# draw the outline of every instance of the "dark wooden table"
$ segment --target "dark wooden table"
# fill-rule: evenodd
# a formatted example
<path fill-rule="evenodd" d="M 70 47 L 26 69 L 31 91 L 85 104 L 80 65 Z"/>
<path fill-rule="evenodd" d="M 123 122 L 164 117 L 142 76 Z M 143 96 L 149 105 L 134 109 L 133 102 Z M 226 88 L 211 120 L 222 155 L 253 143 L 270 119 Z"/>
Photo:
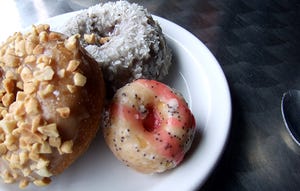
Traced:
<path fill-rule="evenodd" d="M 275 190 L 300 190 L 300 149 L 292 140 L 285 129 L 281 114 L 280 105 L 282 94 L 289 89 L 300 89 L 300 0 L 294 0 L 165 0 L 138 0 L 129 2 L 136 2 L 146 7 L 151 13 L 165 18 L 182 26 L 194 34 L 208 47 L 218 60 L 227 78 L 232 96 L 233 114 L 231 130 L 227 145 L 218 164 L 206 182 L 199 190 L 205 191 L 212 190 L 260 190 L 264 191 Z M 79 9 L 80 8 L 61 0 L 51 1 L 39 0 L 1 1 L 0 11 L 1 15 L 0 21 L 1 27 L 0 34 L 3 35 L 19 27 L 24 27 L 49 17 Z M 14 13 L 8 9 L 10 5 L 18 8 Z M 8 25 L 12 26 L 6 28 L 2 25 Z"/>

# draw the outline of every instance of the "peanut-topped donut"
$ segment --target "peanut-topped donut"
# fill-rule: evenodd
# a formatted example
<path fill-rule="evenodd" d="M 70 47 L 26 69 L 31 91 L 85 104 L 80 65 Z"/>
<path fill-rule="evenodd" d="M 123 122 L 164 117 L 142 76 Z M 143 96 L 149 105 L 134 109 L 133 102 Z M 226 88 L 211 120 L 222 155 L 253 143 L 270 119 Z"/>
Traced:
<path fill-rule="evenodd" d="M 159 82 L 152 80 L 140 79 L 126 85 L 117 91 L 105 117 L 105 121 L 104 134 L 106 142 L 116 157 L 127 165 L 138 171 L 145 173 L 150 173 L 161 172 L 173 168 L 179 164 L 190 147 L 195 133 L 195 121 L 193 115 L 183 97 L 167 86 Z"/>
<path fill-rule="evenodd" d="M 149 12 L 143 7 L 135 3 L 131 3 L 121 0 L 121 1 L 102 3 L 83 10 L 64 24 L 60 29 L 63 34 L 71 35 L 79 33 L 81 37 L 80 41 L 85 48 L 99 64 L 102 69 L 108 91 L 114 92 L 119 88 L 136 79 L 143 78 L 161 80 L 168 74 L 168 70 L 171 64 L 171 52 L 167 44 L 159 24 L 153 18 Z"/>
<path fill-rule="evenodd" d="M 31 31 L 25 34 L 16 33 L 0 46 L 0 164 L 0 174 L 5 183 L 19 182 L 19 187 L 24 188 L 31 182 L 39 186 L 47 185 L 51 181 L 50 176 L 59 174 L 66 168 L 80 155 L 84 152 L 97 132 L 103 105 L 104 93 L 104 84 L 101 71 L 97 65 L 79 45 L 78 35 L 67 37 L 61 34 L 51 31 L 48 25 L 33 26 Z"/>

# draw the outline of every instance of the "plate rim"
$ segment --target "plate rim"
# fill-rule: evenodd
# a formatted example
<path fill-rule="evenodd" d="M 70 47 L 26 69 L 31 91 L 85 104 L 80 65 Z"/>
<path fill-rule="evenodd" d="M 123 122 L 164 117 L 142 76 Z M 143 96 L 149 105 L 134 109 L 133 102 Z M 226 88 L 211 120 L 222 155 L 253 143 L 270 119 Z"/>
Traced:
<path fill-rule="evenodd" d="M 216 58 L 203 42 L 197 37 L 192 33 L 186 29 L 174 22 L 162 17 L 156 15 L 152 15 L 154 19 L 158 21 L 158 23 L 163 22 L 167 23 L 170 25 L 176 26 L 176 28 L 180 30 L 184 33 L 188 34 L 189 37 L 194 40 L 193 43 L 200 45 L 202 49 L 200 50 L 205 50 L 206 52 L 214 62 L 214 69 L 218 71 L 218 75 L 222 80 L 224 91 L 225 94 L 223 95 L 227 102 L 228 107 L 227 108 L 227 112 L 228 116 L 225 120 L 224 128 L 225 126 L 226 130 L 222 137 L 223 139 L 218 150 L 216 152 L 216 157 L 212 163 L 213 163 L 207 171 L 206 175 L 203 177 L 202 181 L 198 182 L 194 182 L 194 185 L 192 185 L 185 190 L 187 190 L 201 188 L 216 167 L 221 158 L 226 146 L 228 142 L 228 138 L 230 133 L 231 128 L 232 116 L 232 100 L 229 85 L 224 72 L 220 64 Z M 162 29 L 163 31 L 163 26 Z"/>
<path fill-rule="evenodd" d="M 201 50 L 205 50 L 206 52 L 213 61 L 214 63 L 214 68 L 218 73 L 219 77 L 222 78 L 223 87 L 225 92 L 225 95 L 223 95 L 227 101 L 228 107 L 227 106 L 227 111 L 228 115 L 225 123 L 224 126 L 226 129 L 225 133 L 223 134 L 222 141 L 219 148 L 216 152 L 216 157 L 211 161 L 212 163 L 205 174 L 206 174 L 201 181 L 195 181 L 188 186 L 188 185 L 185 186 L 185 190 L 187 190 L 201 188 L 213 171 L 218 163 L 224 151 L 226 145 L 228 141 L 228 138 L 230 131 L 232 116 L 232 104 L 230 91 L 228 83 L 225 75 L 223 69 L 222 69 L 220 64 L 213 54 L 212 53 L 203 42 L 192 33 L 174 22 L 160 16 L 153 14 L 151 14 L 154 20 L 159 23 L 162 29 L 162 30 L 164 34 L 164 29 L 161 25 L 161 22 L 167 23 L 167 24 L 175 26 L 184 33 L 189 34 L 187 35 L 195 41 L 192 42 L 201 46 Z M 68 17 L 68 18 L 73 15 L 77 14 L 84 10 L 84 9 L 80 10 L 79 10 L 66 13 L 54 16 L 47 19 L 44 22 L 48 23 L 49 21 L 54 20 L 61 17 Z"/>

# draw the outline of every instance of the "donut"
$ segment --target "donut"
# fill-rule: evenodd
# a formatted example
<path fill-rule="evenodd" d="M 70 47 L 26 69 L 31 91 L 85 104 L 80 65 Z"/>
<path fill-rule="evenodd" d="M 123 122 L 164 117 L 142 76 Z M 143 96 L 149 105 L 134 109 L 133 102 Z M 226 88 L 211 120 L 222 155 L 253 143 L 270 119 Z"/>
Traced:
<path fill-rule="evenodd" d="M 152 17 L 145 8 L 139 5 L 125 1 L 119 1 L 115 2 L 108 2 L 104 4 L 99 4 L 84 10 L 66 22 L 61 28 L 61 32 L 68 35 L 79 34 L 81 35 L 80 41 L 85 48 L 99 64 L 102 69 L 108 92 L 112 96 L 115 91 L 126 84 L 136 79 L 142 78 L 158 80 L 162 80 L 168 73 L 168 70 L 171 64 L 171 52 L 166 42 L 165 38 L 159 25 Z"/>
<path fill-rule="evenodd" d="M 117 158 L 122 161 L 128 166 L 140 172 L 149 174 L 156 173 L 160 173 L 175 167 L 180 163 L 191 146 L 195 132 L 195 120 L 192 113 L 183 97 L 166 85 L 154 80 L 139 79 L 126 85 L 118 90 L 114 96 L 112 101 L 106 112 L 104 119 L 105 124 L 103 129 L 105 140 L 110 149 Z"/>
<path fill-rule="evenodd" d="M 38 186 L 49 185 L 52 176 L 60 174 L 86 150 L 99 128 L 105 93 L 105 87 L 101 71 L 97 64 L 80 45 L 78 35 L 67 37 L 59 33 L 50 31 L 50 25 L 33 26 L 29 32 L 23 33 L 17 32 L 6 40 L 0 47 L 0 168 L 0 175 L 5 183 L 19 183 L 19 188 L 25 188 L 28 184 L 33 183 Z"/>

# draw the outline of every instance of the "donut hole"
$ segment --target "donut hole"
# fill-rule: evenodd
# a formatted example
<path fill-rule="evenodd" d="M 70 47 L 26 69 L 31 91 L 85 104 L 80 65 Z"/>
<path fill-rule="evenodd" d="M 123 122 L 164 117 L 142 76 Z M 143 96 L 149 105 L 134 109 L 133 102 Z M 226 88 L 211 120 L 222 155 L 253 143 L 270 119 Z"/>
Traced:
<path fill-rule="evenodd" d="M 146 106 L 147 113 L 142 121 L 144 129 L 149 132 L 153 132 L 154 130 L 159 128 L 161 124 L 161 120 L 159 115 L 158 114 L 157 109 L 154 108 L 153 105 L 150 105 Z"/>

